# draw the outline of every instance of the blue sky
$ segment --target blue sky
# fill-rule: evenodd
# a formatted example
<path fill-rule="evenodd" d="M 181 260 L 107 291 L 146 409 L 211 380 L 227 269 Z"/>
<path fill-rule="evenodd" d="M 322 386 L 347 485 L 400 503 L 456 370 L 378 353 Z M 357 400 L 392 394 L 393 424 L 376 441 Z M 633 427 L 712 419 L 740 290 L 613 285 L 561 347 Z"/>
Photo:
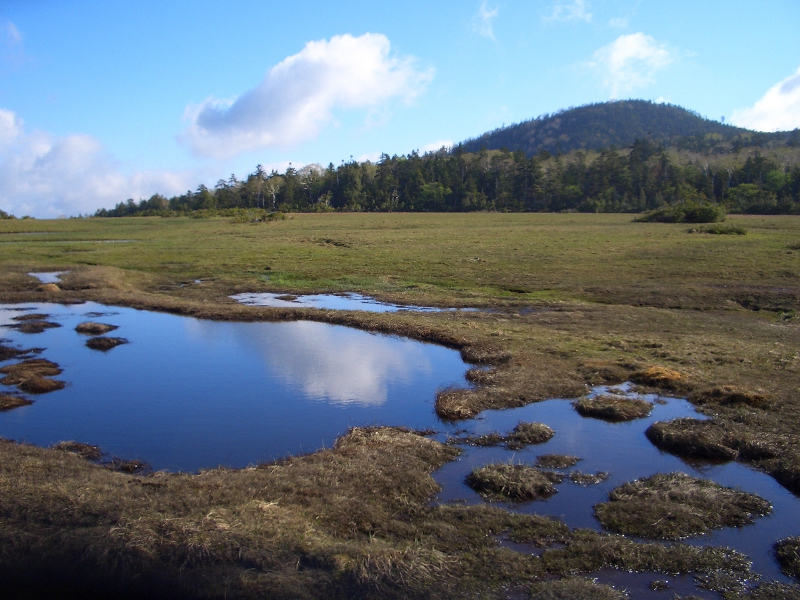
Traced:
<path fill-rule="evenodd" d="M 408 2 L 193 2 L 2 0 L 0 7 L 0 210 L 43 217 L 78 214 L 159 192 L 171 195 L 234 174 L 242 178 L 259 164 L 282 171 L 287 164 L 327 163 L 428 149 L 472 137 L 490 129 L 572 106 L 618 98 L 642 98 L 676 103 L 706 116 L 764 130 L 800 127 L 800 3 L 795 0 L 749 1 L 539 0 Z"/>

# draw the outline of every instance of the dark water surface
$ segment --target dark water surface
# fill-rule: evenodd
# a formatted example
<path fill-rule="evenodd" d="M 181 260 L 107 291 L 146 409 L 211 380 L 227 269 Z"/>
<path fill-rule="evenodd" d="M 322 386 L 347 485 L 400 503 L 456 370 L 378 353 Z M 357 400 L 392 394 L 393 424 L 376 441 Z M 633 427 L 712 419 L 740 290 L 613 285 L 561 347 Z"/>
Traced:
<path fill-rule="evenodd" d="M 338 436 L 354 425 L 400 425 L 423 429 L 444 427 L 434 413 L 435 390 L 448 385 L 465 385 L 464 376 L 467 367 L 457 351 L 397 337 L 373 334 L 346 327 L 303 321 L 279 323 L 238 323 L 205 321 L 187 317 L 86 303 L 68 306 L 52 305 L 0 306 L 0 325 L 7 324 L 25 308 L 48 314 L 61 326 L 33 336 L 0 327 L 0 335 L 16 347 L 45 347 L 41 357 L 58 363 L 64 371 L 58 378 L 68 383 L 66 389 L 34 397 L 35 404 L 0 413 L 0 436 L 46 446 L 66 439 L 96 444 L 111 455 L 147 461 L 156 469 L 191 471 L 223 465 L 238 467 L 330 446 Z M 120 326 L 111 334 L 131 341 L 104 353 L 85 347 L 87 337 L 74 332 L 75 325 L 88 319 Z"/>
<path fill-rule="evenodd" d="M 753 561 L 753 569 L 768 580 L 791 581 L 781 573 L 771 553 L 772 544 L 779 539 L 800 534 L 800 500 L 765 473 L 735 462 L 714 465 L 706 463 L 688 463 L 653 446 L 643 433 L 651 423 L 681 417 L 704 418 L 684 399 L 662 397 L 648 418 L 622 423 L 612 423 L 580 416 L 569 401 L 554 399 L 515 409 L 485 411 L 478 418 L 460 425 L 472 435 L 510 431 L 519 422 L 542 422 L 555 430 L 556 434 L 550 441 L 518 451 L 510 451 L 501 447 L 487 448 L 464 446 L 464 452 L 458 460 L 448 463 L 433 474 L 443 488 L 438 497 L 439 502 L 457 501 L 482 504 L 483 499 L 463 482 L 473 468 L 499 462 L 514 462 L 534 466 L 537 456 L 545 454 L 568 454 L 582 458 L 573 468 L 560 470 L 565 473 L 575 470 L 590 473 L 601 471 L 610 473 L 609 479 L 597 485 L 578 485 L 566 479 L 557 486 L 558 493 L 547 499 L 518 504 L 499 504 L 514 511 L 555 516 L 570 526 L 602 531 L 602 527 L 593 514 L 594 504 L 606 501 L 610 491 L 623 483 L 655 474 L 680 471 L 761 496 L 773 504 L 773 514 L 755 519 L 755 524 L 739 528 L 728 528 L 684 540 L 689 544 L 727 546 L 747 554 Z M 606 387 L 593 389 L 593 395 L 606 392 Z M 652 402 L 656 395 L 640 396 Z M 618 393 L 628 388 L 623 386 L 612 390 Z"/>

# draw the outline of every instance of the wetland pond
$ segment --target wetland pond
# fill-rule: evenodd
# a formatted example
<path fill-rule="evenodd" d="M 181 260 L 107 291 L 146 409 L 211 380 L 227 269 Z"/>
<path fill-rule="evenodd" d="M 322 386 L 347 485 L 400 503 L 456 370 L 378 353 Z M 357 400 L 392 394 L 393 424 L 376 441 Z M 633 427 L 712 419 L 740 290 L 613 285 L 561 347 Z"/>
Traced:
<path fill-rule="evenodd" d="M 627 386 L 593 388 L 591 396 L 608 393 L 639 398 L 655 403 L 648 417 L 617 424 L 581 416 L 569 400 L 553 399 L 514 409 L 485 411 L 474 419 L 453 423 L 441 422 L 433 411 L 436 391 L 449 386 L 464 387 L 467 367 L 457 351 L 440 346 L 316 322 L 243 323 L 206 321 L 187 317 L 86 303 L 73 305 L 38 304 L 0 305 L 0 336 L 7 347 L 45 349 L 35 356 L 59 364 L 66 388 L 30 397 L 35 403 L 0 412 L 0 437 L 48 446 L 67 439 L 97 445 L 112 456 L 147 461 L 153 468 L 188 472 L 220 465 L 239 467 L 328 447 L 351 426 L 390 425 L 436 430 L 435 439 L 460 445 L 464 454 L 432 474 L 443 489 L 434 502 L 482 503 L 484 499 L 464 483 L 471 470 L 494 463 L 514 463 L 534 466 L 541 455 L 573 455 L 581 461 L 559 471 L 566 476 L 550 498 L 520 503 L 497 503 L 513 511 L 551 515 L 574 527 L 603 530 L 594 515 L 593 505 L 607 501 L 610 490 L 635 479 L 677 471 L 761 496 L 772 504 L 772 513 L 744 526 L 725 528 L 684 540 L 689 544 L 727 546 L 747 554 L 753 561 L 753 570 L 767 580 L 788 582 L 772 556 L 771 545 L 779 539 L 800 534 L 800 500 L 767 475 L 739 463 L 687 463 L 654 447 L 643 434 L 651 423 L 682 417 L 702 418 L 685 399 L 636 394 Z M 691 578 L 603 571 L 591 577 L 634 592 L 635 597 L 665 597 L 674 592 L 719 596 L 696 588 Z M 464 438 L 512 431 L 518 423 L 542 422 L 556 432 L 547 442 L 516 449 L 471 446 Z M 104 352 L 90 349 L 75 327 L 86 320 L 112 324 L 127 343 Z M 38 313 L 57 325 L 31 335 L 13 327 Z M 569 473 L 609 473 L 607 480 L 588 485 L 571 482 Z M 671 592 L 654 592 L 646 586 L 655 579 L 669 579 L 673 586 Z M 517 551 L 536 553 L 536 549 L 500 540 Z M 0 385 L 0 393 L 12 393 L 12 387 Z M 0 361 L 0 368 L 17 361 Z"/>
<path fill-rule="evenodd" d="M 459 311 L 474 311 L 479 310 L 474 308 L 446 308 L 396 304 L 383 302 L 371 297 L 353 293 L 331 294 L 319 294 L 297 295 L 266 292 L 262 293 L 242 293 L 229 297 L 244 305 L 284 308 L 314 308 L 326 310 L 358 310 L 370 312 L 392 312 L 405 311 L 426 312 Z"/>

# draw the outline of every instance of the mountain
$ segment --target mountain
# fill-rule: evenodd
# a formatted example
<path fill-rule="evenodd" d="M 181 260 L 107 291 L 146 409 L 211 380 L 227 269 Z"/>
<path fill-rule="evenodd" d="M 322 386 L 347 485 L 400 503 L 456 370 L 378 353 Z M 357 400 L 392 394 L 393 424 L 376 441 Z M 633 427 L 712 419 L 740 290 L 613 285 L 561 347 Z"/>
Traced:
<path fill-rule="evenodd" d="M 462 143 L 464 152 L 475 152 L 483 148 L 493 150 L 505 148 L 512 151 L 521 150 L 531 156 L 543 150 L 553 153 L 565 153 L 576 150 L 597 150 L 611 146 L 628 147 L 637 139 L 648 139 L 668 145 L 697 149 L 722 142 L 734 142 L 738 140 L 741 145 L 761 145 L 770 141 L 787 139 L 790 134 L 782 132 L 770 134 L 755 132 L 707 119 L 693 112 L 678 106 L 641 100 L 626 100 L 585 105 L 494 130 Z"/>

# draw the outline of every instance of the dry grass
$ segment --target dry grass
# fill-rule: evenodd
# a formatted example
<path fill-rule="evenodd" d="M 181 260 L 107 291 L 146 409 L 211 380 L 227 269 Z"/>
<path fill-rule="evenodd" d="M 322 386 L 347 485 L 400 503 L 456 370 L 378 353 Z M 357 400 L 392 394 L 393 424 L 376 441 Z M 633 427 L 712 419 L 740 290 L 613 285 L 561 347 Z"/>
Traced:
<path fill-rule="evenodd" d="M 590 598 L 594 600 L 624 600 L 629 596 L 609 586 L 597 583 L 591 579 L 576 577 L 554 582 L 544 582 L 534 585 L 531 590 L 530 600 L 582 600 Z"/>
<path fill-rule="evenodd" d="M 29 359 L 21 362 L 5 366 L 0 369 L 0 373 L 5 375 L 0 381 L 4 385 L 14 385 L 24 392 L 36 394 L 42 394 L 61 389 L 66 385 L 61 381 L 48 378 L 59 374 L 63 371 L 56 364 L 44 359 Z"/>
<path fill-rule="evenodd" d="M 565 477 L 561 474 L 524 465 L 503 463 L 490 465 L 474 469 L 466 479 L 467 484 L 478 492 L 487 500 L 508 500 L 524 502 L 548 497 L 558 492 L 553 483 L 560 483 Z"/>
<path fill-rule="evenodd" d="M 575 408 L 582 416 L 595 418 L 613 422 L 628 421 L 647 417 L 652 410 L 653 404 L 644 400 L 610 395 L 601 395 L 594 398 L 584 398 L 574 403 Z"/>
<path fill-rule="evenodd" d="M 800 537 L 791 537 L 778 541 L 774 546 L 775 555 L 783 571 L 786 575 L 794 578 L 800 580 Z"/>
<path fill-rule="evenodd" d="M 23 397 L 9 394 L 0 394 L 0 411 L 10 410 L 18 407 L 31 405 L 33 402 Z"/>
<path fill-rule="evenodd" d="M 107 324 L 92 322 L 83 322 L 76 326 L 75 331 L 81 334 L 95 336 L 99 336 L 114 330 L 118 328 L 118 326 Z"/>
<path fill-rule="evenodd" d="M 127 339 L 123 338 L 111 337 L 101 336 L 103 337 L 95 337 L 86 341 L 86 346 L 94 350 L 104 351 L 104 352 L 112 349 L 120 345 L 129 343 Z"/>
<path fill-rule="evenodd" d="M 586 486 L 587 485 L 595 485 L 601 483 L 609 478 L 610 474 L 606 472 L 586 473 L 579 471 L 571 471 L 568 476 L 569 480 L 577 484 Z"/>
<path fill-rule="evenodd" d="M 545 454 L 537 457 L 536 464 L 537 467 L 545 469 L 562 469 L 571 467 L 581 460 L 579 457 L 569 455 Z"/>
<path fill-rule="evenodd" d="M 541 423 L 526 423 L 522 422 L 517 424 L 510 434 L 504 435 L 494 433 L 477 436 L 468 436 L 451 438 L 449 443 L 455 443 L 486 447 L 491 446 L 505 445 L 509 450 L 520 450 L 529 445 L 539 444 L 547 442 L 555 435 L 555 431 L 548 426 Z"/>
<path fill-rule="evenodd" d="M 714 404 L 728 406 L 744 405 L 755 408 L 764 409 L 768 409 L 771 403 L 771 401 L 763 391 L 755 391 L 735 386 L 719 386 L 692 393 L 691 400 L 697 404 Z"/>
<path fill-rule="evenodd" d="M 13 321 L 23 322 L 28 321 L 46 321 L 50 316 L 49 314 L 41 313 L 30 313 L 21 315 L 12 318 Z"/>
<path fill-rule="evenodd" d="M 74 454 L 86 460 L 99 460 L 103 454 L 99 446 L 73 441 L 64 441 L 58 443 L 53 446 L 53 449 Z"/>
<path fill-rule="evenodd" d="M 595 515 L 607 529 L 628 535 L 656 539 L 675 539 L 705 533 L 711 529 L 726 527 L 739 527 L 753 523 L 753 517 L 769 514 L 772 510 L 770 503 L 755 495 L 726 488 L 712 482 L 692 477 L 683 473 L 677 472 L 668 474 L 659 474 L 622 485 L 609 493 L 609 502 L 595 505 Z"/>
<path fill-rule="evenodd" d="M 635 372 L 631 376 L 631 380 L 640 384 L 668 390 L 679 391 L 683 391 L 689 389 L 690 379 L 687 374 L 671 368 L 660 366 L 652 366 Z"/>
<path fill-rule="evenodd" d="M 6 327 L 12 328 L 27 334 L 36 334 L 41 333 L 50 328 L 56 328 L 61 326 L 60 324 L 52 322 L 39 320 L 29 320 L 13 325 L 6 325 Z"/>
<path fill-rule="evenodd" d="M 732 423 L 726 423 L 714 420 L 702 420 L 687 418 L 681 418 L 670 421 L 653 423 L 645 432 L 649 440 L 659 448 L 685 458 L 690 458 L 727 461 L 739 458 L 751 461 L 778 458 L 785 450 L 768 438 L 754 435 L 745 427 Z"/>

